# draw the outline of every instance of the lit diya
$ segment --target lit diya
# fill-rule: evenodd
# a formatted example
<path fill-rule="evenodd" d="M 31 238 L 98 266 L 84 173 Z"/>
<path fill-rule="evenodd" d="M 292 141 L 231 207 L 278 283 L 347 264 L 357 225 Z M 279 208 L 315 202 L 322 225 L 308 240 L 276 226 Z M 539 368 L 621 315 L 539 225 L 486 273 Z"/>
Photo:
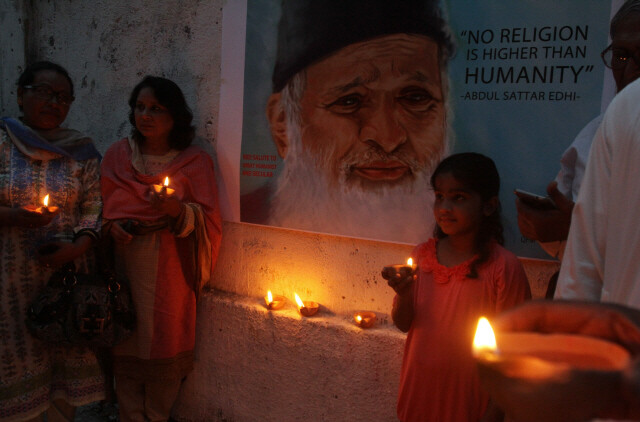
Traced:
<path fill-rule="evenodd" d="M 310 301 L 302 301 L 300 297 L 294 292 L 296 304 L 298 305 L 299 313 L 304 316 L 309 317 L 317 313 L 319 307 L 318 303 Z"/>
<path fill-rule="evenodd" d="M 171 196 L 175 191 L 175 189 L 170 188 L 169 185 L 169 177 L 165 177 L 164 181 L 162 185 L 158 184 L 154 184 L 152 185 L 154 190 L 156 194 L 168 196 Z"/>
<path fill-rule="evenodd" d="M 609 400 L 615 400 L 618 386 L 630 361 L 630 354 L 626 349 L 614 343 L 586 336 L 563 334 L 545 334 L 529 332 L 504 332 L 496 336 L 486 318 L 480 318 L 473 343 L 473 354 L 478 364 L 481 383 L 498 406 L 512 418 L 522 422 L 583 420 L 585 414 L 596 416 Z"/>
<path fill-rule="evenodd" d="M 286 301 L 285 297 L 283 296 L 278 296 L 280 295 L 273 296 L 271 291 L 269 290 L 268 289 L 267 296 L 265 296 L 265 301 L 266 305 L 269 310 L 276 310 L 281 309 L 284 305 Z"/>
<path fill-rule="evenodd" d="M 382 277 L 387 280 L 396 279 L 403 279 L 412 274 L 415 269 L 412 258 L 408 258 L 407 263 L 405 264 L 400 264 L 385 266 L 382 271 Z"/>
<path fill-rule="evenodd" d="M 43 198 L 42 203 L 43 205 L 34 209 L 35 212 L 37 212 L 41 214 L 50 213 L 54 213 L 58 211 L 59 207 L 54 206 L 50 206 L 49 203 L 50 195 L 48 194 Z"/>
<path fill-rule="evenodd" d="M 370 311 L 361 311 L 354 314 L 354 320 L 359 327 L 364 328 L 369 328 L 373 326 L 377 318 L 375 313 Z"/>

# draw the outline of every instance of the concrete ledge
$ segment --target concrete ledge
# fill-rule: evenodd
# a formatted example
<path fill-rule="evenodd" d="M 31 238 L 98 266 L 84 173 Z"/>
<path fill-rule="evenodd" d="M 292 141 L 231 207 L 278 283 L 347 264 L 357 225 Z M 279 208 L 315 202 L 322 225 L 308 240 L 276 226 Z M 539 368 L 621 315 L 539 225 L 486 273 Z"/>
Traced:
<path fill-rule="evenodd" d="M 356 326 L 349 317 L 333 315 L 325 308 L 311 318 L 301 317 L 291 302 L 279 311 L 269 311 L 260 300 L 216 291 L 204 294 L 199 304 L 195 369 L 186 380 L 173 413 L 175 418 L 181 421 L 232 421 L 236 422 L 275 421 L 397 421 L 395 414 L 396 397 L 405 336 L 390 323 L 386 315 L 371 329 L 362 329 Z"/>
<path fill-rule="evenodd" d="M 216 289 L 255 298 L 264 296 L 269 288 L 275 294 L 291 296 L 297 291 L 305 300 L 314 300 L 327 307 L 337 314 L 349 315 L 354 309 L 366 309 L 383 313 L 389 313 L 394 293 L 380 274 L 383 266 L 405 262 L 410 255 L 415 245 L 384 242 L 297 231 L 279 228 L 239 223 L 224 222 L 221 250 L 211 284 Z M 549 278 L 558 268 L 558 261 L 521 258 L 526 271 L 534 297 L 543 297 Z"/>

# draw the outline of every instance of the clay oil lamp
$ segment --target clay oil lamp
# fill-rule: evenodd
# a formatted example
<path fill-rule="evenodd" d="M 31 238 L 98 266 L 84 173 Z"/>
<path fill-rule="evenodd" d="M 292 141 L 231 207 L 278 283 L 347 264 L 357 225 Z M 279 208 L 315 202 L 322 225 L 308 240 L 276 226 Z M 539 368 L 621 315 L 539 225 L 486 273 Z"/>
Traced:
<path fill-rule="evenodd" d="M 373 326 L 376 321 L 376 313 L 369 311 L 361 311 L 354 314 L 354 320 L 357 325 L 362 328 L 369 328 Z"/>
<path fill-rule="evenodd" d="M 312 316 L 318 312 L 319 307 L 318 303 L 310 301 L 302 301 L 300 297 L 295 293 L 294 293 L 297 306 L 301 315 L 308 317 Z"/>
<path fill-rule="evenodd" d="M 152 185 L 155 192 L 155 193 L 159 195 L 170 196 L 175 192 L 175 189 L 169 187 L 169 177 L 165 177 L 164 181 L 162 185 L 158 184 L 154 184 Z"/>
<path fill-rule="evenodd" d="M 265 303 L 267 307 L 267 309 L 272 310 L 277 310 L 282 308 L 286 302 L 286 300 L 284 296 L 276 295 L 274 296 L 270 290 L 268 290 L 267 295 L 266 297 L 265 295 Z"/>
<path fill-rule="evenodd" d="M 500 408 L 510 417 L 523 422 L 576 420 L 572 412 L 578 411 L 594 415 L 606 405 L 607 400 L 611 399 L 630 364 L 631 359 L 628 351 L 615 343 L 592 337 L 571 334 L 522 332 L 494 332 L 486 318 L 480 318 L 472 347 L 473 357 L 477 362 L 481 384 Z"/>
<path fill-rule="evenodd" d="M 50 195 L 48 194 L 43 198 L 42 202 L 42 206 L 36 208 L 35 211 L 41 214 L 52 213 L 54 213 L 58 211 L 59 207 L 49 205 L 50 199 Z"/>

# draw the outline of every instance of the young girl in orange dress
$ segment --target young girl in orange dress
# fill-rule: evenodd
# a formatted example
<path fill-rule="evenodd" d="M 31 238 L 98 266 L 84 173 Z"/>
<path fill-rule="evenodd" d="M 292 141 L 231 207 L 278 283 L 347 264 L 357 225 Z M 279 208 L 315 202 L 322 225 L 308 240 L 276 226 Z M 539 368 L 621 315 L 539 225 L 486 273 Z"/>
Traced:
<path fill-rule="evenodd" d="M 469 422 L 483 420 L 502 420 L 501 412 L 489 404 L 489 397 L 480 388 L 471 349 L 475 329 L 480 316 L 491 316 L 531 298 L 530 288 L 523 267 L 515 255 L 502 247 L 503 236 L 498 195 L 500 183 L 498 172 L 492 159 L 476 153 L 454 154 L 443 160 L 432 175 L 431 184 L 435 193 L 434 213 L 436 224 L 435 237 L 417 246 L 411 254 L 417 267 L 414 275 L 403 278 L 391 278 L 388 283 L 396 292 L 392 314 L 394 324 L 401 330 L 408 333 L 403 358 L 397 410 L 399 419 L 404 422 L 429 421 Z"/>

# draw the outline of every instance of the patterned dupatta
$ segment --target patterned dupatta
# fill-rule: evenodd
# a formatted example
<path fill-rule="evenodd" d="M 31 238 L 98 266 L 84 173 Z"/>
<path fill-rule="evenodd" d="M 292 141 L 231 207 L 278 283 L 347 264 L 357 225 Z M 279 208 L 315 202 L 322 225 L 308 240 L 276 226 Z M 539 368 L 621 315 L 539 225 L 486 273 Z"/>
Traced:
<path fill-rule="evenodd" d="M 35 130 L 25 125 L 18 119 L 8 117 L 4 117 L 0 119 L 0 128 L 5 130 L 16 147 L 24 154 L 35 160 L 51 160 L 61 157 L 65 157 L 80 161 L 87 160 L 93 158 L 101 158 L 100 154 L 96 149 L 91 139 L 82 133 L 72 129 L 64 128 L 57 128 L 49 130 Z"/>

